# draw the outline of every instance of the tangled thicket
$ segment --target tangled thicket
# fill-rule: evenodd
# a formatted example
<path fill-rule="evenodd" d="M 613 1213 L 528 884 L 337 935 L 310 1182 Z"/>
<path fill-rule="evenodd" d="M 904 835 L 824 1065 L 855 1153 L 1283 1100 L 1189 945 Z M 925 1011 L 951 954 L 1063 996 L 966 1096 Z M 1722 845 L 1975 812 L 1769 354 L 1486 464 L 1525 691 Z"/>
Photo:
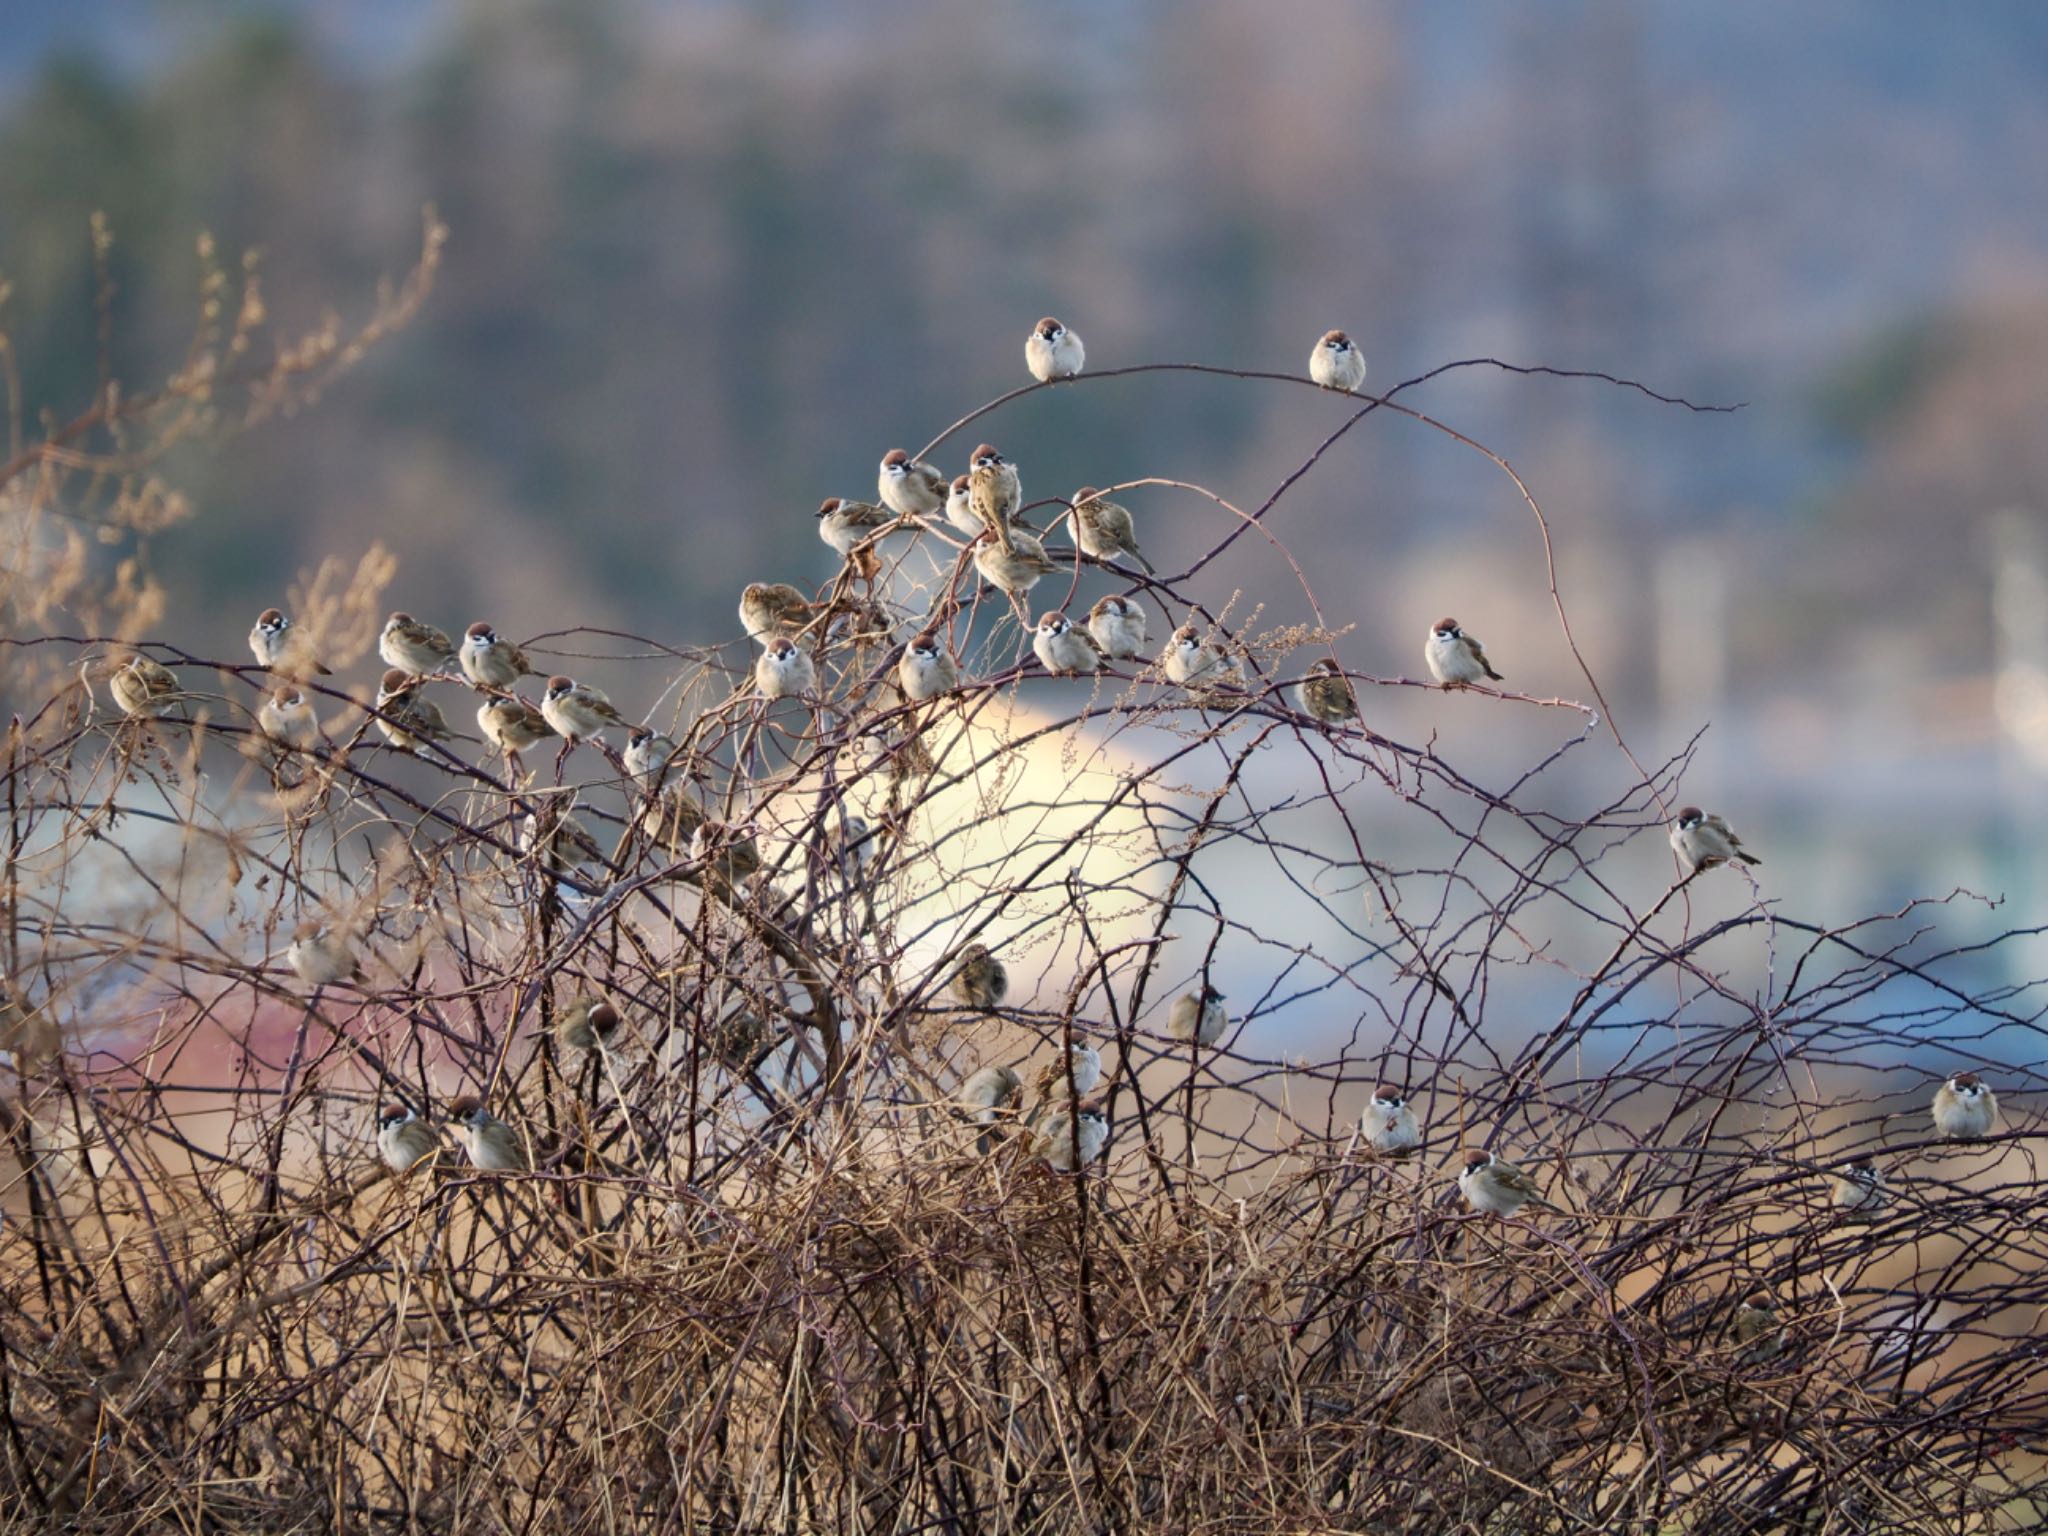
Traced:
<path fill-rule="evenodd" d="M 1995 978 L 2018 934 L 1944 939 L 1945 902 L 1827 929 L 1778 911 L 1736 872 L 1676 873 L 1662 834 L 1687 759 L 1641 767 L 1604 709 L 1507 692 L 1441 698 L 1533 748 L 1497 785 L 1372 722 L 1407 679 L 1361 672 L 1332 627 L 1271 630 L 1214 580 L 1226 550 L 1317 595 L 1282 534 L 1285 491 L 1364 420 L 1457 434 L 1388 394 L 1348 401 L 1329 440 L 1252 511 L 1163 476 L 1158 501 L 1216 528 L 1207 554 L 1154 582 L 1077 557 L 1033 597 L 1136 593 L 1160 640 L 1184 615 L 1242 653 L 1248 686 L 1193 696 L 1140 667 L 1048 679 L 943 525 L 888 536 L 817 595 L 821 701 L 760 702 L 746 641 L 708 652 L 587 628 L 525 642 L 543 668 L 602 652 L 618 703 L 680 743 L 662 785 L 630 777 L 612 749 L 406 756 L 381 744 L 364 680 L 392 561 L 326 567 L 291 597 L 338 675 L 307 684 L 327 734 L 318 751 L 282 753 L 254 726 L 262 669 L 184 653 L 141 564 L 97 556 L 184 514 L 153 470 L 172 444 L 299 404 L 421 301 L 440 242 L 431 221 L 423 263 L 352 340 L 330 332 L 253 361 L 264 318 L 253 280 L 214 271 L 189 362 L 155 393 L 103 392 L 70 422 L 9 449 L 5 814 L 5 1226 L 0 1228 L 0 1466 L 13 1522 L 110 1530 L 1960 1532 L 2026 1528 L 2042 1505 L 2044 1241 L 2032 1111 L 2040 987 Z M 992 1128 L 963 1116 L 958 1088 L 981 1065 L 1035 1074 L 1077 1041 L 1101 1050 L 1108 1153 L 1079 1177 L 1051 1173 L 1025 1116 L 1075 1087 L 1056 1071 Z M 534 1172 L 480 1175 L 454 1146 L 404 1177 L 376 1158 L 377 1107 L 406 1104 L 442 1126 L 454 1095 L 479 1095 L 532 1146 Z M 1450 1178 L 1464 1143 L 1516 1158 L 1558 1209 L 1504 1222 L 1467 1213 Z M 1933 1080 L 1981 1064 L 2006 1097 L 1995 1135 L 1951 1147 L 1926 1129 Z M 962 655 L 958 694 L 907 706 L 890 686 L 904 636 L 931 622 Z M 1376 1081 L 1408 1087 L 1427 1137 L 1413 1158 L 1374 1157 L 1358 1120 Z M 1284 686 L 1332 654 L 1354 675 L 1367 727 L 1317 726 Z M 179 687 L 161 718 L 123 718 L 103 684 L 142 640 Z M 361 976 L 310 988 L 284 962 L 295 926 L 312 919 L 354 944 Z M 1167 1010 L 1202 979 L 1229 980 L 1231 1026 L 1214 1050 L 1170 1039 Z M 1856 1153 L 1879 1155 L 1894 1199 L 1870 1220 L 1836 1218 L 1827 1175 Z M 1008 965 L 1004 1006 L 963 1012 L 947 988 L 963 947 L 979 941 Z M 603 997 L 624 1023 L 598 1047 L 557 1028 L 576 1000 Z M 1738 1301 L 1771 1294 L 1784 1334 L 1733 1335 Z M 462 683 L 428 685 L 467 730 Z M 1550 534 L 1518 479 L 1542 559 Z"/>

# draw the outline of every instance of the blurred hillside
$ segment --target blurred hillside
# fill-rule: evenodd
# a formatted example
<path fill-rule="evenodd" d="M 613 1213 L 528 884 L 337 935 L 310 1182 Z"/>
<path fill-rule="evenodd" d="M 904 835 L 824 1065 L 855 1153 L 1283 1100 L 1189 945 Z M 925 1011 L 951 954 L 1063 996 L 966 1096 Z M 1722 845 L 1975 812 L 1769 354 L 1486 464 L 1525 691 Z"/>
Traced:
<path fill-rule="evenodd" d="M 1992 805 L 2029 817 L 2048 734 L 2048 639 L 1995 607 L 1999 566 L 2039 569 L 2048 370 L 2048 13 L 2014 0 L 1944 14 L 1831 3 L 1647 10 L 1614 0 L 1543 7 L 1305 4 L 1272 18 L 1225 0 L 1044 5 L 969 13 L 929 0 L 863 6 L 603 3 L 206 9 L 115 0 L 24 8 L 0 85 L 0 252 L 29 400 L 65 411 L 91 388 L 87 215 L 104 207 L 118 235 L 122 371 L 139 378 L 181 348 L 192 307 L 194 229 L 264 247 L 272 308 L 288 324 L 402 263 L 429 200 L 453 229 L 443 281 L 422 322 L 311 414 L 181 471 L 202 513 L 153 551 L 188 646 L 225 655 L 301 567 L 384 539 L 402 558 L 396 601 L 452 629 L 485 612 L 516 635 L 587 621 L 698 643 L 731 637 L 733 590 L 746 577 L 821 578 L 831 566 L 807 515 L 825 493 L 872 494 L 875 461 L 1022 380 L 1021 337 L 1047 311 L 1082 330 L 1093 366 L 1180 359 L 1294 371 L 1328 325 L 1362 338 L 1378 388 L 1461 355 L 1617 371 L 1698 401 L 1748 401 L 1738 415 L 1696 415 L 1593 384 L 1463 373 L 1410 398 L 1513 460 L 1550 511 L 1581 642 L 1648 748 L 1668 752 L 1711 719 L 1702 767 L 1789 836 L 1831 803 L 1918 805 L 1938 773 L 1994 864 L 2013 827 L 1979 825 Z M 1519 682 L 1580 693 L 1541 588 L 1541 552 L 1511 487 L 1480 459 L 1411 424 L 1379 418 L 1299 486 L 1276 516 L 1360 629 L 1347 651 L 1366 670 L 1413 671 L 1420 628 L 1444 608 L 1468 616 Z M 1174 378 L 1110 382 L 1025 400 L 989 428 L 1022 462 L 1030 494 L 1170 473 L 1254 506 L 1341 416 L 1288 392 Z M 1298 617 L 1281 568 L 1250 551 L 1217 579 Z M 1927 884 L 1919 849 L 1849 879 L 1886 894 Z M 1141 494 L 1149 545 L 1174 553 L 1172 521 L 1201 507 Z"/>

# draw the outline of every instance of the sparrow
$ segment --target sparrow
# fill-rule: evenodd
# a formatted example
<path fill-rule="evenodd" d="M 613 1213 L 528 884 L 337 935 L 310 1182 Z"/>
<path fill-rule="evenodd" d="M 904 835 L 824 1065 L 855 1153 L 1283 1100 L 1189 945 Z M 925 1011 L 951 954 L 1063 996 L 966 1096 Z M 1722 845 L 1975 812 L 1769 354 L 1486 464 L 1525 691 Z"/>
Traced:
<path fill-rule="evenodd" d="M 1786 1345 L 1785 1331 L 1776 1304 L 1769 1294 L 1759 1291 L 1744 1298 L 1736 1307 L 1731 1330 L 1739 1348 L 1738 1359 L 1746 1364 L 1777 1358 L 1784 1352 Z"/>
<path fill-rule="evenodd" d="M 305 921 L 296 926 L 294 940 L 285 952 L 287 962 L 300 979 L 309 986 L 320 987 L 359 977 L 361 972 L 360 964 L 346 935 L 332 930 L 317 921 Z"/>
<path fill-rule="evenodd" d="M 1531 1177 L 1516 1166 L 1481 1149 L 1469 1149 L 1465 1155 L 1464 1166 L 1458 1177 L 1458 1186 L 1465 1201 L 1474 1211 L 1503 1217 L 1512 1216 L 1529 1202 L 1548 1208 Z"/>
<path fill-rule="evenodd" d="M 1443 687 L 1471 685 L 1483 677 L 1496 681 L 1503 680 L 1490 664 L 1478 639 L 1464 633 L 1454 618 L 1442 618 L 1432 626 L 1425 644 L 1425 660 L 1432 677 Z"/>
<path fill-rule="evenodd" d="M 967 1007 L 983 1011 L 992 1011 L 1000 1006 L 1007 992 L 1008 980 L 1006 968 L 983 943 L 968 945 L 960 954 L 958 964 L 949 981 L 949 990 L 956 999 Z"/>
<path fill-rule="evenodd" d="M 1309 363 L 1309 376 L 1317 385 L 1354 393 L 1364 382 L 1367 372 L 1367 365 L 1362 353 L 1342 330 L 1330 330 L 1322 336 L 1312 350 Z"/>
<path fill-rule="evenodd" d="M 1135 659 L 1140 656 L 1146 641 L 1147 623 L 1144 608 L 1133 599 L 1111 594 L 1100 598 L 1091 608 L 1088 619 L 1089 632 L 1108 659 Z"/>
<path fill-rule="evenodd" d="M 755 671 L 756 687 L 766 699 L 797 698 L 817 695 L 819 678 L 811 656 L 787 638 L 778 636 L 771 641 L 757 660 Z"/>
<path fill-rule="evenodd" d="M 622 1021 L 613 1004 L 592 996 L 581 996 L 572 1001 L 557 1017 L 554 1025 L 556 1037 L 561 1046 L 572 1052 L 585 1053 L 609 1045 Z"/>
<path fill-rule="evenodd" d="M 1012 538 L 1011 524 L 1022 506 L 1021 481 L 1016 467 L 1004 458 L 993 444 L 984 443 L 977 446 L 971 459 L 969 493 L 970 507 L 976 519 L 1008 548 Z"/>
<path fill-rule="evenodd" d="M 1076 1041 L 1070 1049 L 1073 1095 L 1083 1099 L 1101 1083 L 1103 1073 L 1100 1055 L 1096 1048 Z M 1039 1112 L 1054 1103 L 1067 1104 L 1069 1091 L 1067 1068 L 1056 1059 L 1040 1067 L 1033 1080 L 1033 1096 Z"/>
<path fill-rule="evenodd" d="M 417 691 L 422 680 L 419 676 L 394 667 L 383 674 L 376 699 L 378 729 L 392 745 L 400 751 L 417 754 L 423 743 L 471 739 L 452 730 L 439 707 Z"/>
<path fill-rule="evenodd" d="M 609 862 L 603 850 L 587 830 L 567 813 L 559 801 L 548 801 L 542 808 L 523 817 L 520 822 L 519 846 L 524 853 L 534 857 L 552 874 L 568 874 L 587 866 L 609 867 Z"/>
<path fill-rule="evenodd" d="M 1831 1177 L 1831 1205 L 1837 1214 L 1847 1219 L 1868 1220 L 1890 1203 L 1890 1191 L 1881 1169 L 1868 1156 L 1847 1160 Z"/>
<path fill-rule="evenodd" d="M 706 819 L 699 822 L 691 836 L 689 855 L 692 862 L 704 866 L 707 872 L 730 885 L 742 883 L 761 868 L 762 863 L 756 842 L 747 826 Z"/>
<path fill-rule="evenodd" d="M 824 841 L 826 853 L 832 865 L 844 880 L 858 880 L 876 855 L 878 839 L 866 817 L 847 812 L 842 820 L 840 814 L 828 814 Z"/>
<path fill-rule="evenodd" d="M 314 711 L 297 684 L 287 684 L 277 688 L 266 696 L 258 712 L 258 725 L 265 735 L 281 746 L 293 751 L 311 751 L 320 743 L 321 731 Z"/>
<path fill-rule="evenodd" d="M 881 506 L 836 497 L 825 499 L 816 514 L 820 539 L 843 557 L 850 557 L 859 543 L 896 522 L 896 515 Z"/>
<path fill-rule="evenodd" d="M 1047 556 L 1042 544 L 1035 536 L 1020 529 L 1008 529 L 1007 543 L 992 534 L 983 533 L 975 544 L 973 560 L 977 570 L 997 589 L 1014 598 L 1024 595 L 1045 576 L 1059 570 L 1058 565 Z"/>
<path fill-rule="evenodd" d="M 1103 659 L 1099 648 L 1089 632 L 1074 626 L 1063 613 L 1049 612 L 1039 618 L 1033 639 L 1033 649 L 1039 661 L 1051 673 L 1095 672 L 1100 669 Z"/>
<path fill-rule="evenodd" d="M 496 1172 L 524 1172 L 531 1166 L 524 1146 L 511 1126 L 491 1114 L 477 1098 L 465 1095 L 450 1104 L 451 1121 L 466 1150 L 470 1163 L 480 1170 Z"/>
<path fill-rule="evenodd" d="M 487 622 L 479 621 L 468 626 L 459 653 L 459 661 L 462 672 L 472 684 L 481 689 L 508 690 L 516 686 L 522 677 L 539 675 L 522 649 L 500 638 Z"/>
<path fill-rule="evenodd" d="M 1998 1109 L 1996 1097 L 1975 1073 L 1961 1072 L 1951 1076 L 1936 1090 L 1932 1105 L 1933 1122 L 1938 1134 L 1951 1139 L 1973 1139 L 1990 1135 L 1997 1117 Z"/>
<path fill-rule="evenodd" d="M 151 718 L 159 716 L 180 692 L 176 677 L 169 669 L 140 653 L 136 653 L 108 676 L 109 691 L 118 707 L 130 718 Z"/>
<path fill-rule="evenodd" d="M 1072 1173 L 1084 1168 L 1101 1157 L 1108 1140 L 1108 1123 L 1099 1110 L 1084 1108 L 1076 1118 L 1069 1109 L 1061 1108 L 1048 1115 L 1037 1125 L 1031 1151 L 1056 1173 Z"/>
<path fill-rule="evenodd" d="M 1203 1047 L 1215 1044 L 1223 1035 L 1229 1024 L 1229 1017 L 1223 1006 L 1224 995 L 1206 983 L 1199 991 L 1191 991 L 1176 999 L 1170 1010 L 1168 1023 L 1171 1036 L 1182 1041 L 1191 1040 Z"/>
<path fill-rule="evenodd" d="M 963 1081 L 956 1095 L 958 1102 L 965 1107 L 967 1118 L 980 1125 L 991 1125 L 1015 1110 L 1021 1095 L 1021 1080 L 1016 1072 L 1008 1066 L 993 1064 L 979 1068 Z"/>
<path fill-rule="evenodd" d="M 490 698 L 477 709 L 476 715 L 482 735 L 503 753 L 514 755 L 528 750 L 557 734 L 542 712 L 518 697 L 501 696 Z"/>
<path fill-rule="evenodd" d="M 427 676 L 441 672 L 456 655 L 456 648 L 444 631 L 416 620 L 402 612 L 393 612 L 380 634 L 378 649 L 387 666 L 419 676 Z"/>
<path fill-rule="evenodd" d="M 1184 687 L 1204 690 L 1220 686 L 1244 687 L 1244 674 L 1236 658 L 1214 643 L 1205 641 L 1195 625 L 1187 624 L 1176 630 L 1161 658 L 1162 671 L 1169 681 Z"/>
<path fill-rule="evenodd" d="M 742 594 L 738 610 L 740 620 L 749 638 L 764 644 L 778 636 L 800 632 L 809 624 L 813 612 L 811 604 L 797 588 L 788 583 L 748 583 Z"/>
<path fill-rule="evenodd" d="M 629 730 L 628 743 L 623 754 L 623 761 L 629 773 L 640 778 L 658 780 L 675 752 L 675 743 L 668 737 L 643 724 L 635 724 Z"/>
<path fill-rule="evenodd" d="M 758 1015 L 741 1009 L 718 1021 L 709 1032 L 708 1042 L 712 1053 L 722 1064 L 736 1071 L 743 1071 L 752 1067 L 769 1041 L 769 1032 Z M 687 1048 L 682 1059 L 687 1060 Z"/>
<path fill-rule="evenodd" d="M 630 729 L 630 725 L 600 690 L 562 675 L 549 677 L 541 708 L 546 723 L 572 744 L 598 736 L 607 728 Z"/>
<path fill-rule="evenodd" d="M 697 830 L 704 821 L 704 813 L 692 795 L 682 785 L 673 785 L 650 797 L 641 815 L 641 829 L 658 846 L 676 855 L 687 856 Z"/>
<path fill-rule="evenodd" d="M 982 524 L 972 509 L 971 498 L 970 476 L 963 473 L 952 481 L 946 498 L 944 510 L 948 522 L 961 533 L 972 536 L 981 532 Z"/>
<path fill-rule="evenodd" d="M 936 469 L 921 460 L 913 461 L 904 449 L 892 449 L 881 461 L 878 479 L 878 493 L 881 503 L 900 515 L 920 517 L 939 511 L 947 500 L 947 481 Z"/>
<path fill-rule="evenodd" d="M 1720 815 L 1707 813 L 1694 806 L 1682 807 L 1668 834 L 1670 845 L 1689 869 L 1696 872 L 1727 863 L 1731 858 L 1752 866 L 1762 864 L 1760 859 L 1744 851 L 1741 841 Z"/>
<path fill-rule="evenodd" d="M 386 1165 L 395 1172 L 405 1173 L 434 1155 L 439 1149 L 440 1139 L 434 1128 L 404 1105 L 394 1105 L 385 1109 L 379 1116 L 376 1140 L 378 1151 Z"/>
<path fill-rule="evenodd" d="M 1137 545 L 1132 516 L 1124 506 L 1105 500 L 1093 487 L 1084 487 L 1074 493 L 1072 523 L 1076 542 L 1085 553 L 1098 560 L 1109 561 L 1124 556 L 1134 559 L 1150 575 L 1156 571 Z"/>
<path fill-rule="evenodd" d="M 288 677 L 302 678 L 312 675 L 331 675 L 330 669 L 313 657 L 311 637 L 294 630 L 293 621 L 274 606 L 263 611 L 249 633 L 248 643 L 258 665 Z"/>
<path fill-rule="evenodd" d="M 897 670 L 899 685 L 909 702 L 921 702 L 952 691 L 959 686 L 958 670 L 953 658 L 941 649 L 937 631 L 927 631 L 913 638 L 899 662 Z"/>
<path fill-rule="evenodd" d="M 1081 338 L 1055 318 L 1048 316 L 1040 320 L 1027 338 L 1025 353 L 1028 368 L 1033 377 L 1041 383 L 1078 376 L 1084 369 L 1085 351 Z"/>
<path fill-rule="evenodd" d="M 1304 678 L 1294 689 L 1297 708 L 1324 725 L 1337 726 L 1360 719 L 1354 690 L 1335 659 L 1324 657 L 1314 662 Z"/>
<path fill-rule="evenodd" d="M 869 652 L 891 648 L 899 642 L 899 624 L 885 604 L 872 598 L 852 600 L 849 595 L 837 604 L 826 630 L 827 637 L 835 643 L 851 646 L 855 651 L 857 668 L 864 670 Z"/>
<path fill-rule="evenodd" d="M 1402 1090 L 1382 1083 L 1374 1088 L 1366 1111 L 1362 1118 L 1362 1130 L 1369 1144 L 1382 1155 L 1401 1156 L 1416 1150 L 1422 1144 L 1419 1126 Z"/>

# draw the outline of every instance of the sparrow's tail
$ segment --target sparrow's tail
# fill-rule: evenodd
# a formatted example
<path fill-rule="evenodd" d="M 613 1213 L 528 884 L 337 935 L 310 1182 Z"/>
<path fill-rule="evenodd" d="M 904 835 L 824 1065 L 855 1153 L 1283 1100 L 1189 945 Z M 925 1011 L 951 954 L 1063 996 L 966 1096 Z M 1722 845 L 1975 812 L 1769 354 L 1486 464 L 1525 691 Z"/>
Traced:
<path fill-rule="evenodd" d="M 1741 851 L 1737 850 L 1734 856 L 1746 864 L 1754 866 L 1759 865 L 1763 862 L 1760 858 Z"/>
<path fill-rule="evenodd" d="M 1130 548 L 1130 553 L 1149 575 L 1157 576 L 1156 569 L 1143 553 L 1134 546 Z"/>
<path fill-rule="evenodd" d="M 1504 681 L 1503 675 L 1494 670 L 1490 663 L 1482 661 L 1482 666 L 1487 677 L 1494 681 Z"/>

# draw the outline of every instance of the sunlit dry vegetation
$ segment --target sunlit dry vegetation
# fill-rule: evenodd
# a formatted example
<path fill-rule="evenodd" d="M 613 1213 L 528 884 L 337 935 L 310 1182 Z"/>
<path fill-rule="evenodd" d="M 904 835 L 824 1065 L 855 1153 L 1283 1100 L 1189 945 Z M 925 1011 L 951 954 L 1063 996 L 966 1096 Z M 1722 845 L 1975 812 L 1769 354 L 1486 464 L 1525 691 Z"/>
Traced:
<path fill-rule="evenodd" d="M 1151 579 L 1063 544 L 1070 502 L 1025 478 L 1024 509 L 1058 566 L 1030 595 L 1034 614 L 1127 593 L 1150 618 L 1148 650 L 1091 676 L 1049 676 L 945 518 L 886 517 L 790 623 L 816 688 L 765 700 L 747 639 L 718 647 L 496 615 L 533 664 L 523 697 L 601 658 L 623 725 L 506 754 L 473 739 L 492 696 L 450 672 L 377 695 L 375 651 L 394 603 L 461 634 L 402 556 L 342 549 L 279 597 L 311 647 L 290 667 L 182 651 L 147 556 L 192 516 L 168 464 L 308 404 L 427 300 L 444 236 L 431 214 L 411 275 L 311 336 L 271 332 L 257 266 L 203 248 L 191 352 L 170 378 L 43 410 L 7 371 L 5 741 L 5 1203 L 0 1235 L 0 1472 L 13 1525 L 89 1530 L 1987 1532 L 2035 1524 L 2048 1387 L 2036 1339 L 2047 1294 L 2036 1110 L 2042 983 L 1986 980 L 2032 937 L 1944 938 L 1958 894 L 1846 927 L 1814 925 L 1768 900 L 1770 868 L 1677 869 L 1665 831 L 1685 798 L 1730 806 L 1740 786 L 1688 783 L 1688 755 L 1642 763 L 1586 670 L 1572 699 L 1496 687 L 1434 691 L 1411 659 L 1352 654 L 1353 595 L 1314 591 L 1315 551 L 1287 546 L 1286 493 L 1366 421 L 1461 443 L 1516 487 L 1530 579 L 1570 622 L 1537 492 L 1495 455 L 1400 398 L 1239 372 L 1236 388 L 1293 391 L 1334 423 L 1318 453 L 1244 508 L 1160 467 L 1108 493 L 1212 528 L 1206 554 Z M 1505 778 L 1376 727 L 1376 703 L 1402 689 L 1527 750 Z M 1990 1134 L 1955 1142 L 1932 1131 L 1926 1101 L 1947 1073 L 1981 1067 L 2004 1101 Z M 1503 1220 L 1458 1198 L 1466 1146 L 1519 1163 L 1543 1198 Z M 1180 623 L 1237 665 L 1240 683 L 1174 687 L 1151 658 Z M 907 700 L 898 661 L 921 633 L 957 662 L 958 688 Z M 1294 686 L 1327 657 L 1351 679 L 1362 719 L 1316 719 Z M 1006 396 L 947 428 L 916 456 L 951 466 L 1002 423 Z M 1413 1107 L 1420 1148 L 1375 1150 L 1373 1088 Z M 1257 584 L 1298 582 L 1319 626 L 1264 624 Z M 1207 985 L 1226 994 L 1213 1045 L 1174 1029 Z M 1868 1158 L 1885 1196 L 1845 1209 L 1836 1179 Z M 296 690 L 315 723 L 295 740 L 263 708 Z M 1183 368 L 1159 366 L 1122 387 L 1170 390 Z M 1582 375 L 1521 388 L 1625 388 Z"/>

